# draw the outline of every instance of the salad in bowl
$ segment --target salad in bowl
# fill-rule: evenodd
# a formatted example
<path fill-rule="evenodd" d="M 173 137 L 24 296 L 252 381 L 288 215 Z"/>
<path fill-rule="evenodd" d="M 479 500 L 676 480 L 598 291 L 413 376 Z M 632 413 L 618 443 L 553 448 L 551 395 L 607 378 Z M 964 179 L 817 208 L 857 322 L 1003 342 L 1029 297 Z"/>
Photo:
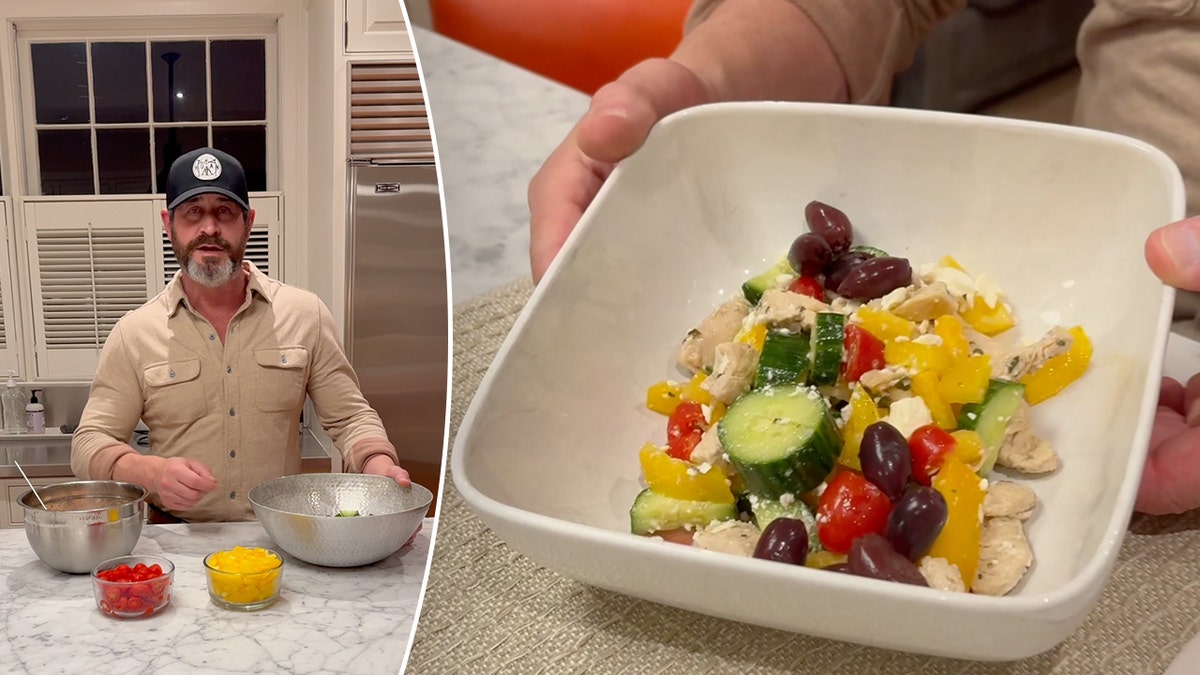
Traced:
<path fill-rule="evenodd" d="M 1016 588 L 1035 560 L 1024 527 L 1039 507 L 1036 490 L 1003 474 L 1035 477 L 1060 470 L 1059 456 L 1031 423 L 1030 408 L 1058 394 L 1088 370 L 1093 350 L 1083 326 L 1055 326 L 1030 345 L 1019 341 L 1016 316 L 1000 288 L 984 274 L 973 275 L 952 257 L 918 265 L 870 246 L 856 246 L 850 217 L 834 206 L 812 201 L 804 210 L 808 230 L 794 239 L 785 259 L 742 284 L 741 294 L 722 303 L 681 339 L 676 360 L 687 381 L 660 380 L 647 388 L 646 406 L 666 417 L 664 443 L 647 442 L 638 453 L 645 486 L 630 507 L 631 532 L 699 548 L 952 591 L 1004 596 Z"/>

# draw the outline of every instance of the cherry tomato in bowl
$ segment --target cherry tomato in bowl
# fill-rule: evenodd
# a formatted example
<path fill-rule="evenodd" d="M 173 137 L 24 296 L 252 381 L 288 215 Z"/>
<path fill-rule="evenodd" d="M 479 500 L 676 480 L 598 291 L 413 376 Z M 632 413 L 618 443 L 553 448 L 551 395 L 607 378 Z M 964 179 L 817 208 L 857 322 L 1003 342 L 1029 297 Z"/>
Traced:
<path fill-rule="evenodd" d="M 93 568 L 91 575 L 94 596 L 98 607 L 105 615 L 116 618 L 138 618 L 152 616 L 170 604 L 173 584 L 174 566 L 169 560 L 157 556 L 141 555 L 130 555 L 103 561 Z"/>

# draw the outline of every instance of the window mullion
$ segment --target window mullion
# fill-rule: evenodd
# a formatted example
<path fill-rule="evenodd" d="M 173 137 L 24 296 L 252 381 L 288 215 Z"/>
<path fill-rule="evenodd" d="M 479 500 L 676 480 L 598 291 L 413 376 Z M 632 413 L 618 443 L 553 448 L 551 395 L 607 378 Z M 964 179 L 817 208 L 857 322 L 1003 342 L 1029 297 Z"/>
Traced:
<path fill-rule="evenodd" d="M 156 144 L 155 125 L 153 106 L 153 70 L 151 40 L 147 40 L 143 43 L 145 50 L 145 59 L 146 67 L 145 78 L 147 93 L 146 97 L 147 105 L 147 132 L 149 136 L 149 142 L 148 147 L 150 155 L 150 164 L 152 188 L 153 193 L 166 190 L 164 186 L 158 186 L 158 172 L 156 152 Z"/>
<path fill-rule="evenodd" d="M 96 128 L 96 113 L 92 57 L 92 41 L 88 39 L 85 43 L 85 68 L 88 93 L 89 127 L 91 142 L 91 156 L 93 172 L 93 180 L 94 194 L 100 195 L 100 184 L 98 160 L 98 140 Z"/>
<path fill-rule="evenodd" d="M 206 98 L 207 146 L 213 148 L 212 109 L 212 84 L 211 61 L 211 38 L 205 38 L 205 60 Z"/>

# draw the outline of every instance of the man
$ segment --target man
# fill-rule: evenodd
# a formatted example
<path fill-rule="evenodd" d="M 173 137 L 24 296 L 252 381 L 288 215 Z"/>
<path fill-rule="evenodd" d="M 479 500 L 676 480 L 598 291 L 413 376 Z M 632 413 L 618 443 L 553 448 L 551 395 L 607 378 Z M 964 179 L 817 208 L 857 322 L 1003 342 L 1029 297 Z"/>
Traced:
<path fill-rule="evenodd" d="M 330 311 L 314 294 L 268 278 L 243 256 L 254 219 L 240 162 L 218 149 L 202 148 L 183 155 L 169 169 L 162 221 L 181 268 L 164 291 L 118 321 L 105 342 L 87 403 L 72 442 L 72 470 L 80 479 L 112 479 L 138 483 L 150 490 L 149 502 L 159 522 L 245 520 L 255 517 L 246 496 L 250 488 L 264 480 L 301 472 L 299 421 L 306 394 L 311 397 L 322 424 L 343 456 L 346 471 L 389 476 L 402 485 L 410 484 L 378 416 L 363 397 L 354 372 L 339 345 Z M 139 419 L 149 427 L 150 452 L 144 455 L 126 443 Z"/>

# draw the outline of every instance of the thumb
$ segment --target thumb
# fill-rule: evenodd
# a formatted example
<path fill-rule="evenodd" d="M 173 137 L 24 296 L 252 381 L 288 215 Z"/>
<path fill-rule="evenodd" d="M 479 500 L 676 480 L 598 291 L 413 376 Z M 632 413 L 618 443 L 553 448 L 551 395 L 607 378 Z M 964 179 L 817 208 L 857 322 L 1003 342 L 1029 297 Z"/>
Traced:
<path fill-rule="evenodd" d="M 209 468 L 201 462 L 192 458 L 185 458 L 185 465 L 199 477 L 215 482 L 215 478 Z"/>
<path fill-rule="evenodd" d="M 653 125 L 664 117 L 682 109 L 712 101 L 715 97 L 701 79 L 686 66 L 668 59 L 657 58 L 640 62 L 623 73 L 617 80 L 602 87 L 593 96 L 590 107 L 578 124 L 577 142 L 585 155 L 601 162 L 618 162 L 633 153 L 644 141 Z"/>
<path fill-rule="evenodd" d="M 1166 284 L 1183 290 L 1200 291 L 1200 217 L 1193 217 L 1158 228 L 1151 233 L 1145 242 L 1145 258 L 1152 271 Z"/>

